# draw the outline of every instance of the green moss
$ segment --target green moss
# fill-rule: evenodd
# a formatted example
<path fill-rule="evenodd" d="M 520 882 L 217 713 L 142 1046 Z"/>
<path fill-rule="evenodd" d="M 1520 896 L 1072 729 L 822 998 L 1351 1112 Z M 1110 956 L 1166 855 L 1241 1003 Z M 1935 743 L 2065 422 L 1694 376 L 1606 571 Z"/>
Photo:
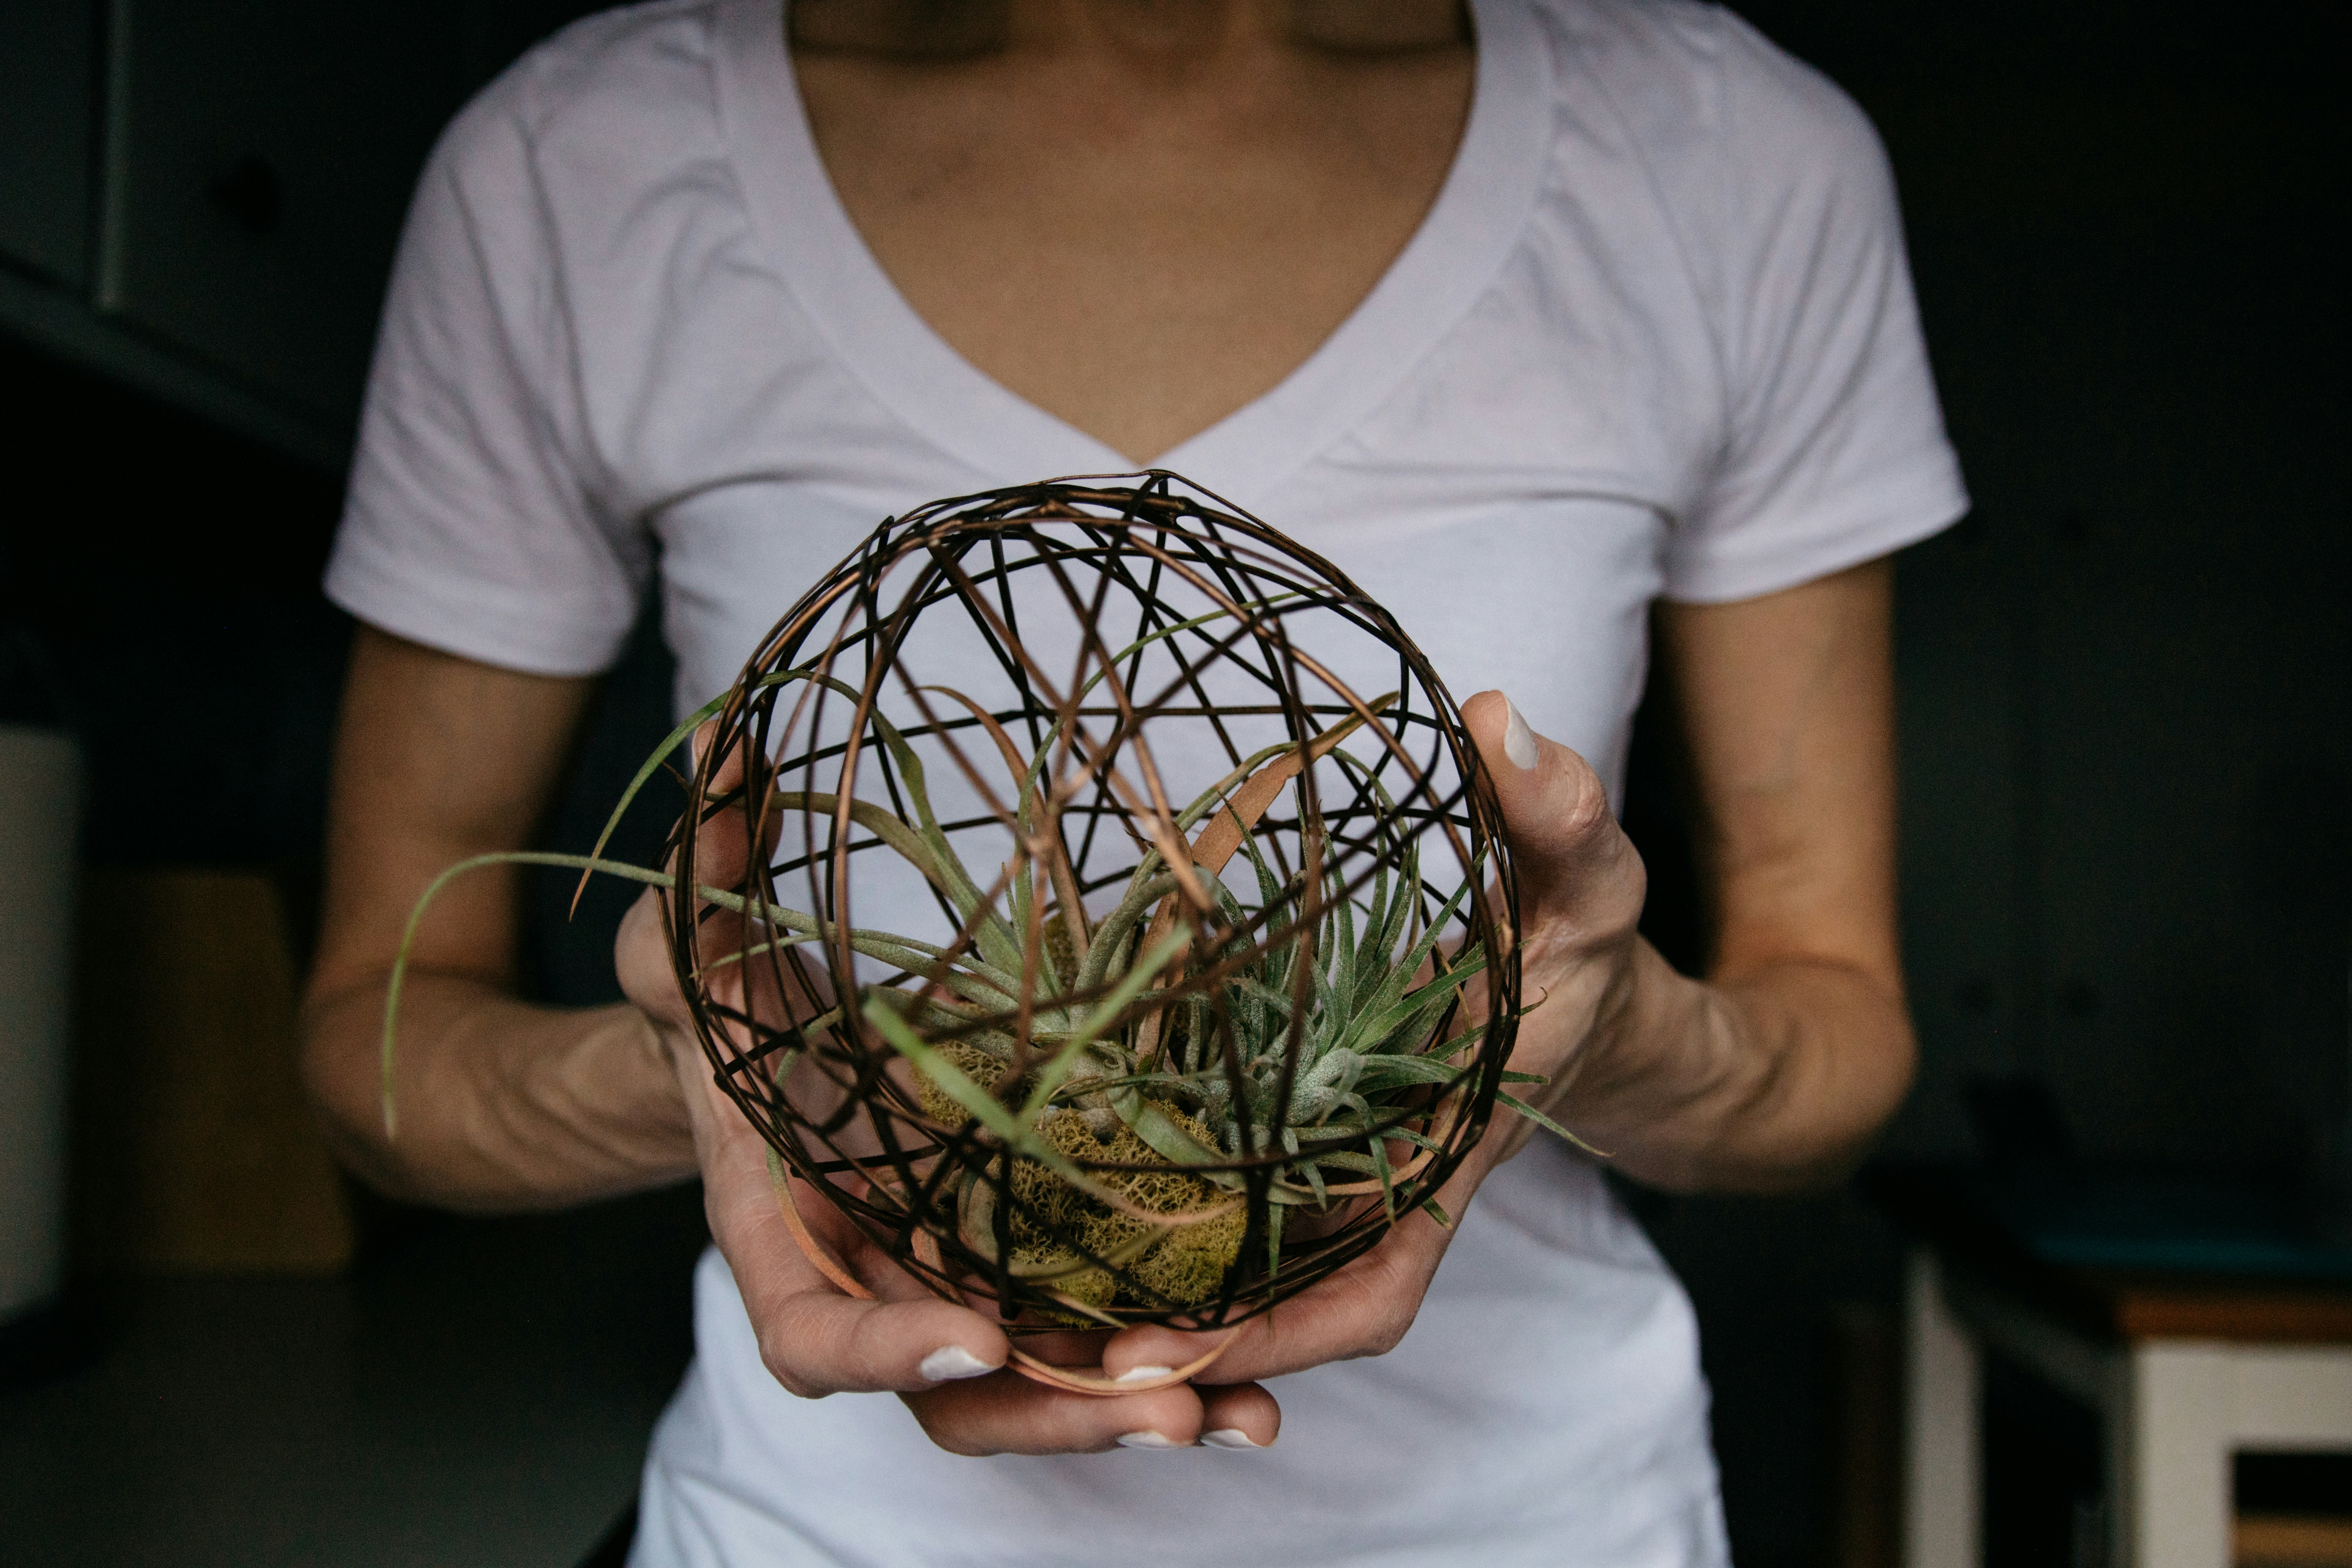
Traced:
<path fill-rule="evenodd" d="M 1238 1206 L 1227 1214 L 1177 1228 L 1129 1268 L 1135 1282 L 1161 1298 L 1185 1305 L 1197 1305 L 1216 1296 L 1225 1272 L 1238 1253 L 1246 1226 L 1246 1215 Z M 1138 1305 L 1157 1306 L 1157 1301 L 1142 1300 Z"/>
<path fill-rule="evenodd" d="M 1116 1297 L 1136 1306 L 1196 1305 L 1214 1296 L 1240 1246 L 1246 1219 L 1238 1207 L 1222 1215 L 1172 1228 L 1127 1267 L 1126 1271 L 1150 1296 L 1129 1289 L 1120 1298 L 1114 1276 L 1094 1268 L 1056 1284 L 1056 1288 L 1093 1306 L 1108 1306 Z M 1116 1258 L 1164 1228 L 1108 1208 L 1033 1161 L 1015 1161 L 1013 1173 L 1015 1258 L 1027 1262 L 1076 1262 L 1078 1255 L 1055 1242 L 1043 1227 L 1048 1225 L 1074 1237 L 1092 1256 Z M 1171 1215 L 1216 1206 L 1225 1198 L 1220 1190 L 1196 1175 L 1171 1164 L 1124 1127 L 1108 1144 L 1096 1138 L 1077 1113 L 1066 1110 L 1046 1116 L 1039 1132 L 1055 1151 L 1086 1168 L 1106 1163 L 1150 1166 L 1143 1171 L 1095 1171 L 1096 1179 L 1139 1207 Z M 1204 1144 L 1211 1136 L 1203 1125 L 1171 1104 L 1153 1102 Z"/>

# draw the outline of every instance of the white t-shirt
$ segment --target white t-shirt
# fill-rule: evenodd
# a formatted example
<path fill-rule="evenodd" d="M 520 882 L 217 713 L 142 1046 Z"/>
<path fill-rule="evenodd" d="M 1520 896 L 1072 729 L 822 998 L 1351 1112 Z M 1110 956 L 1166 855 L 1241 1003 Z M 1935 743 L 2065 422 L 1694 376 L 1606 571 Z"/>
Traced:
<path fill-rule="evenodd" d="M 1478 60 L 1473 110 L 1454 166 L 1424 225 L 1356 313 L 1280 386 L 1159 459 L 1286 530 L 1392 608 L 1455 693 L 1503 687 L 1538 729 L 1580 749 L 1616 787 L 1645 666 L 1649 604 L 1735 600 L 1801 583 L 1927 536 L 1966 508 L 1920 342 L 1889 173 L 1867 121 L 1834 88 L 1722 10 L 1681 0 L 1475 0 Z M 588 19 L 530 54 L 457 118 L 425 172 L 395 269 L 329 595 L 378 627 L 505 668 L 575 675 L 608 666 L 657 574 L 683 710 L 723 688 L 777 616 L 883 518 L 940 496 L 1129 464 L 964 363 L 898 295 L 838 205 L 806 129 L 773 0 L 672 0 Z M 765 1373 L 724 1263 L 707 1254 L 697 1277 L 698 1355 L 650 1451 L 636 1564 L 1717 1564 L 1726 1557 L 1691 1314 L 1685 1295 L 1588 1163 L 1544 1139 L 1487 1182 L 1400 1349 L 1279 1380 L 1284 1435 L 1275 1449 L 966 1460 L 933 1449 L 893 1397 L 793 1398 Z"/>

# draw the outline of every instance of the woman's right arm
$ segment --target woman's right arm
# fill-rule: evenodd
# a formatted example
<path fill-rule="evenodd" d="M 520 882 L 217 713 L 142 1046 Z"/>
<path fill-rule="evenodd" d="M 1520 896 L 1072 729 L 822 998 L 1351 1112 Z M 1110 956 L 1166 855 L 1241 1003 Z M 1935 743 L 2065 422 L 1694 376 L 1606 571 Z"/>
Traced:
<path fill-rule="evenodd" d="M 1279 1412 L 1254 1384 L 1202 1390 L 1181 1385 L 1106 1400 L 1047 1390 L 1004 1371 L 1007 1338 L 990 1317 L 929 1295 L 811 1191 L 798 1204 L 818 1242 L 880 1297 L 859 1300 L 835 1288 L 793 1239 L 782 1216 L 760 1136 L 714 1086 L 672 974 L 650 891 L 625 921 L 615 959 L 634 1003 L 587 1010 L 532 1006 L 513 995 L 518 925 L 514 872 L 488 868 L 449 885 L 420 929 L 402 992 L 396 1076 L 397 1137 L 385 1131 L 380 1054 L 385 985 L 409 910 L 432 877 L 462 858 L 524 846 L 549 801 L 586 701 L 589 682 L 517 674 L 454 658 L 362 626 L 354 648 L 335 754 L 321 947 L 304 1010 L 306 1076 L 335 1148 L 362 1176 L 385 1192 L 445 1206 L 484 1210 L 551 1207 L 701 1174 L 708 1216 L 775 1378 L 797 1395 L 883 1390 L 900 1394 L 934 1442 L 960 1454 L 1100 1452 L 1122 1442 L 1188 1446 L 1204 1430 L 1240 1431 L 1260 1446 L 1273 1441 Z"/>
<path fill-rule="evenodd" d="M 434 875 L 467 856 L 523 847 L 550 801 L 593 683 L 508 671 L 424 647 L 362 625 L 354 641 L 333 761 L 321 938 L 303 1013 L 305 1074 L 333 1147 L 370 1184 L 398 1196 L 466 1210 L 551 1207 L 683 1179 L 696 1172 L 695 1142 L 672 1054 L 644 1013 L 626 1004 L 586 1010 L 537 1006 L 516 998 L 519 873 L 491 867 L 454 881 L 436 900 L 418 932 L 401 1000 L 396 1071 L 397 1138 L 386 1134 L 380 1053 L 386 984 L 409 911 Z"/>

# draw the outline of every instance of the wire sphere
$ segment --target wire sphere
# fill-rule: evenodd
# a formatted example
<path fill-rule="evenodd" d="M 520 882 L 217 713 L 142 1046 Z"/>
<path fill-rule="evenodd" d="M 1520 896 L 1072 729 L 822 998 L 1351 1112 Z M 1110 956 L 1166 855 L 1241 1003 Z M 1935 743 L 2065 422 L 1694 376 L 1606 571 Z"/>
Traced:
<path fill-rule="evenodd" d="M 675 968 L 718 1080 L 778 1157 L 903 1267 L 949 1300 L 990 1300 L 1013 1329 L 1159 1321 L 1198 1330 L 1234 1324 L 1326 1278 L 1433 1197 L 1479 1139 L 1494 1109 L 1519 1011 L 1516 882 L 1490 784 L 1445 687 L 1392 616 L 1327 561 L 1172 473 L 1152 472 L 1034 484 L 940 501 L 885 523 L 800 600 L 749 659 L 700 749 L 677 836 L 667 926 Z"/>

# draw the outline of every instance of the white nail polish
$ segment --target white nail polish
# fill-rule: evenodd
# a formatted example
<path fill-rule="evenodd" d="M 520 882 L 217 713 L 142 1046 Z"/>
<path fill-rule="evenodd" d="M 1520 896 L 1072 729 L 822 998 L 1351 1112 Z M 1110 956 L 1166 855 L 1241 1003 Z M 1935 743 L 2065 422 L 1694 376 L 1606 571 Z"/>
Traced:
<path fill-rule="evenodd" d="M 1538 761 L 1539 752 L 1535 733 L 1517 707 L 1506 697 L 1507 721 L 1504 746 L 1506 756 L 1515 766 L 1523 770 L 1533 768 Z"/>
<path fill-rule="evenodd" d="M 983 1375 L 999 1369 L 982 1361 L 960 1346 L 950 1345 L 937 1350 L 925 1356 L 919 1364 L 919 1373 L 927 1381 L 935 1382 L 963 1379 Z"/>
<path fill-rule="evenodd" d="M 1139 1365 L 1118 1375 L 1114 1380 L 1117 1384 L 1125 1384 L 1145 1382 L 1166 1377 L 1172 1373 L 1173 1368 L 1163 1365 Z"/>
<path fill-rule="evenodd" d="M 1156 1431 L 1141 1430 L 1120 1435 L 1115 1439 L 1119 1446 L 1131 1448 L 1156 1449 L 1172 1449 L 1181 1446 Z"/>
<path fill-rule="evenodd" d="M 1230 1450 L 1255 1450 L 1261 1447 L 1239 1429 L 1227 1428 L 1203 1432 L 1199 1442 L 1203 1446 Z"/>

